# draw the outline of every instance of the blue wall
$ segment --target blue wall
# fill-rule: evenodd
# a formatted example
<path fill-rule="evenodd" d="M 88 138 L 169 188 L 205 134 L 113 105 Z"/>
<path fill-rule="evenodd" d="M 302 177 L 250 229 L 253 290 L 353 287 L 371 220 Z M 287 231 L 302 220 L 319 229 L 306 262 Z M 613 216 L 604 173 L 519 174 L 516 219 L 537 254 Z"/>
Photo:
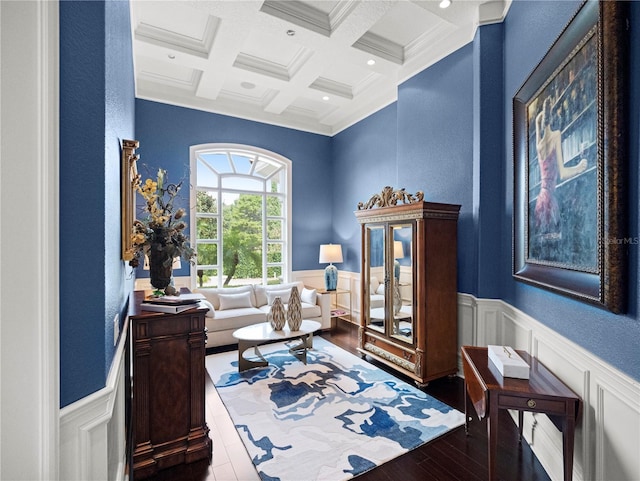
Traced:
<path fill-rule="evenodd" d="M 209 143 L 225 143 L 248 144 L 280 154 L 292 161 L 292 194 L 295 200 L 292 209 L 292 270 L 318 269 L 318 253 L 320 243 L 336 242 L 331 236 L 331 204 L 334 192 L 331 174 L 331 139 L 325 136 L 184 108 L 143 100 L 136 100 L 136 134 L 140 144 L 140 171 L 144 179 L 149 174 L 154 177 L 158 168 L 166 169 L 172 181 L 176 182 L 184 177 L 189 184 L 189 148 L 193 145 Z M 175 275 L 189 276 L 190 266 L 182 262 L 183 267 Z M 188 206 L 188 190 L 184 189 L 183 205 Z M 148 277 L 148 273 L 138 269 L 138 277 Z"/>
<path fill-rule="evenodd" d="M 63 407 L 104 387 L 114 354 L 113 318 L 117 313 L 123 323 L 128 294 L 133 285 L 133 278 L 121 260 L 120 249 L 120 201 L 119 197 L 120 187 L 120 139 L 134 138 L 134 91 L 128 2 L 79 2 L 61 1 L 60 6 L 60 314 L 60 402 Z"/>
<path fill-rule="evenodd" d="M 458 292 L 473 292 L 473 274 L 475 270 L 475 247 L 473 209 L 473 50 L 470 44 L 462 48 L 400 85 L 398 93 L 398 147 L 399 187 L 406 187 L 409 192 L 423 190 L 427 201 L 457 204 L 461 205 L 458 227 Z"/>
<path fill-rule="evenodd" d="M 473 207 L 474 229 L 472 237 L 475 241 L 474 259 L 476 267 L 468 274 L 473 288 L 469 291 L 482 298 L 498 298 L 501 292 L 500 271 L 500 263 L 495 260 L 504 257 L 504 252 L 510 252 L 510 244 L 503 245 L 501 241 L 501 221 L 502 191 L 495 186 L 502 185 L 504 177 L 503 171 L 504 155 L 502 138 L 504 131 L 504 111 L 500 108 L 504 94 L 503 81 L 503 24 L 492 24 L 478 29 L 473 44 L 474 55 L 473 104 L 474 132 L 473 159 Z"/>
<path fill-rule="evenodd" d="M 396 187 L 398 182 L 397 144 L 397 102 L 381 110 L 333 137 L 332 147 L 333 169 L 332 173 L 335 192 L 333 203 L 333 242 L 342 244 L 344 264 L 337 267 L 346 271 L 360 272 L 360 227 L 354 215 L 358 202 L 366 202 L 372 195 L 381 191 L 384 186 L 389 185 Z"/>
<path fill-rule="evenodd" d="M 473 49 L 468 45 L 400 85 L 397 102 L 349 128 L 334 137 L 334 178 L 341 194 L 336 196 L 333 214 L 334 235 L 347 245 L 349 254 L 343 269 L 360 273 L 360 235 L 359 226 L 353 213 L 359 201 L 366 201 L 385 186 L 404 188 L 411 193 L 423 190 L 427 201 L 460 204 L 458 289 L 463 292 L 471 292 L 475 269 L 472 205 L 473 146 Z"/>
<path fill-rule="evenodd" d="M 631 245 L 629 255 L 629 281 L 627 287 L 630 300 L 627 315 L 615 315 L 580 302 L 514 281 L 511 275 L 511 259 L 506 251 L 502 259 L 503 299 L 636 379 L 640 379 L 640 355 L 638 349 L 640 337 L 640 324 L 637 311 L 638 299 L 638 284 L 637 280 L 638 264 L 637 245 Z M 512 98 L 582 3 L 577 1 L 555 2 L 540 2 L 514 1 L 504 24 L 504 45 L 505 91 L 503 103 L 506 118 L 511 119 Z M 629 189 L 630 237 L 637 239 L 638 205 L 639 106 L 640 80 L 638 73 L 640 69 L 639 53 L 640 33 L 637 28 L 631 28 L 631 79 L 630 116 Z M 507 121 L 503 138 L 505 151 L 504 178 L 502 187 L 505 207 L 499 216 L 503 219 L 502 232 L 504 246 L 510 246 L 512 227 L 513 166 L 512 125 Z M 631 27 L 640 25 L 640 2 L 630 2 L 632 16 Z"/>

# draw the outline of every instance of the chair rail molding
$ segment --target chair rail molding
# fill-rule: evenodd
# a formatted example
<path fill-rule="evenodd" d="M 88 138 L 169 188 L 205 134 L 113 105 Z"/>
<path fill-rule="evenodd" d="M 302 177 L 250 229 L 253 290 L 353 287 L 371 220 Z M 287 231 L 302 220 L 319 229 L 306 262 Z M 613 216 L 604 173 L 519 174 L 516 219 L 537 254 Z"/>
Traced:
<path fill-rule="evenodd" d="M 458 293 L 459 345 L 485 346 L 490 344 L 507 345 L 526 351 L 537 358 L 583 399 L 583 410 L 576 429 L 574 457 L 574 480 L 637 480 L 640 467 L 640 383 L 621 372 L 528 315 L 501 300 L 476 298 L 472 295 Z M 545 469 L 552 479 L 562 479 L 562 434 L 545 415 L 525 413 L 524 426 L 524 436 Z M 512 417 L 517 423 L 517 412 L 511 412 Z M 462 376 L 461 357 L 459 375 Z"/>

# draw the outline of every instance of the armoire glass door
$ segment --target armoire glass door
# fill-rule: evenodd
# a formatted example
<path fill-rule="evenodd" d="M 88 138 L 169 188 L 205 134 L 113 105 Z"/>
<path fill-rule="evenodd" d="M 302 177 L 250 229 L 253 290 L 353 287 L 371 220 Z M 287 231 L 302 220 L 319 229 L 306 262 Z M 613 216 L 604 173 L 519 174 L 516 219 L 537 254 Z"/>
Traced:
<path fill-rule="evenodd" d="M 368 286 L 369 304 L 369 311 L 366 317 L 367 326 L 383 333 L 385 332 L 385 299 L 386 295 L 385 280 L 386 276 L 385 267 L 386 248 L 385 243 L 385 224 L 371 224 L 366 226 L 365 236 L 365 269 L 363 282 Z"/>
<path fill-rule="evenodd" d="M 413 223 L 407 223 L 390 224 L 389 231 L 389 237 L 392 241 L 393 264 L 391 269 L 389 295 L 392 300 L 388 303 L 390 312 L 389 319 L 393 320 L 389 327 L 391 336 L 404 342 L 413 343 L 415 329 L 413 319 L 414 306 L 413 291 Z"/>

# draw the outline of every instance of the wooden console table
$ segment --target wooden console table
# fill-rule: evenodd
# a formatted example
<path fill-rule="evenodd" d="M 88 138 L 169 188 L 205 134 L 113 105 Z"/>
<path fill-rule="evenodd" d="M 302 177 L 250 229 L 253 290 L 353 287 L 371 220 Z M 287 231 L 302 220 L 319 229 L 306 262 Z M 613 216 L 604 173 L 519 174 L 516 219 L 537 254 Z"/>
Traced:
<path fill-rule="evenodd" d="M 461 350 L 465 380 L 465 430 L 468 422 L 467 403 L 470 398 L 479 418 L 487 417 L 488 441 L 488 459 L 489 481 L 496 480 L 496 463 L 495 459 L 498 442 L 498 409 L 513 409 L 519 411 L 519 435 L 522 440 L 523 418 L 523 411 L 527 411 L 547 414 L 549 418 L 563 434 L 564 481 L 572 481 L 572 476 L 575 424 L 581 409 L 581 399 L 537 360 L 524 351 L 516 351 L 530 365 L 530 376 L 528 380 L 512 378 L 503 378 L 489 367 L 487 347 L 462 346 Z"/>
<path fill-rule="evenodd" d="M 136 291 L 130 305 L 130 361 L 133 373 L 132 384 L 131 414 L 133 479 L 138 480 L 151 476 L 159 470 L 181 463 L 187 463 L 206 458 L 211 459 L 212 446 L 205 418 L 205 309 L 194 308 L 178 314 L 168 314 L 141 310 L 140 304 L 144 298 L 144 291 Z"/>

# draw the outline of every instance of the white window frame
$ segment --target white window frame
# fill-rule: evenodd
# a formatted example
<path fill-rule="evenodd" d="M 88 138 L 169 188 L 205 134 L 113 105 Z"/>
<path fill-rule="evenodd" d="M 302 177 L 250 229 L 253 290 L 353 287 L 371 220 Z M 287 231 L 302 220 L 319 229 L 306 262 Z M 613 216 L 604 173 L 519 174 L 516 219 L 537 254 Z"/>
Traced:
<path fill-rule="evenodd" d="M 217 192 L 218 212 L 222 213 L 222 198 L 224 193 L 244 193 L 255 195 L 261 193 L 252 190 L 242 191 L 235 189 L 223 189 L 221 181 L 216 188 L 199 186 L 197 182 L 197 159 L 200 154 L 221 153 L 241 154 L 251 157 L 255 156 L 266 158 L 283 166 L 285 175 L 283 198 L 283 218 L 285 225 L 282 242 L 283 246 L 282 275 L 282 282 L 289 282 L 292 276 L 291 264 L 292 256 L 291 240 L 292 236 L 292 161 L 279 154 L 253 146 L 241 144 L 221 143 L 208 143 L 190 146 L 190 242 L 193 247 L 197 249 L 197 238 L 196 193 L 199 189 L 204 189 Z M 218 257 L 218 287 L 222 287 L 222 282 L 224 278 L 222 266 L 222 226 L 221 217 L 219 217 L 218 234 L 219 242 L 221 246 Z M 267 268 L 267 237 L 263 235 L 263 282 L 266 282 Z M 197 265 L 190 268 L 190 279 L 191 289 L 198 288 Z M 267 233 L 267 216 L 263 216 L 263 232 Z M 247 174 L 237 174 L 238 177 L 247 177 Z M 269 192 L 263 191 L 261 195 L 266 196 Z M 256 179 L 264 180 L 264 178 L 255 176 Z M 225 174 L 225 176 L 234 176 L 234 174 Z"/>

